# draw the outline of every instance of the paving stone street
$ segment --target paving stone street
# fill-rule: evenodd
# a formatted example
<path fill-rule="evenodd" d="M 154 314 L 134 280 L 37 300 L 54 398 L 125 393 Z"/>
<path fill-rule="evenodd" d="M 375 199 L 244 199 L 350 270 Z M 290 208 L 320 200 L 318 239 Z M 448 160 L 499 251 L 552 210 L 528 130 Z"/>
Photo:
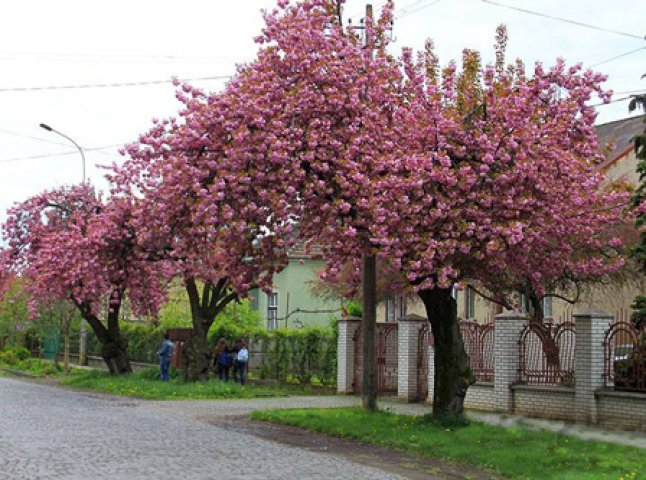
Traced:
<path fill-rule="evenodd" d="M 65 479 L 240 479 L 281 479 L 288 478 L 311 479 L 393 479 L 404 478 L 388 472 L 353 462 L 341 456 L 311 451 L 236 432 L 227 431 L 199 419 L 208 414 L 213 415 L 215 402 L 149 402 L 77 392 L 0 377 L 0 478 L 8 480 Z M 284 405 L 290 399 L 280 399 L 269 402 Z M 236 402 L 228 402 L 221 407 L 231 413 L 230 406 Z M 339 405 L 354 401 L 338 398 Z M 248 403 L 245 412 L 253 407 Z"/>

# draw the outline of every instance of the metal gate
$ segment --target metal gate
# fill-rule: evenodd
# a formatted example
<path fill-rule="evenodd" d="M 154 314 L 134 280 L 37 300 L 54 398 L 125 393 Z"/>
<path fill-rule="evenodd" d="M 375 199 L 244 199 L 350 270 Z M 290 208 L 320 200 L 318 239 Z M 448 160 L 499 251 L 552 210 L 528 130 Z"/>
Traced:
<path fill-rule="evenodd" d="M 376 329 L 377 382 L 378 394 L 397 393 L 398 351 L 398 324 L 394 323 L 377 324 Z M 354 347 L 354 361 L 353 392 L 357 394 L 361 393 L 362 369 L 362 354 L 363 338 L 361 325 L 356 331 L 353 337 Z"/>

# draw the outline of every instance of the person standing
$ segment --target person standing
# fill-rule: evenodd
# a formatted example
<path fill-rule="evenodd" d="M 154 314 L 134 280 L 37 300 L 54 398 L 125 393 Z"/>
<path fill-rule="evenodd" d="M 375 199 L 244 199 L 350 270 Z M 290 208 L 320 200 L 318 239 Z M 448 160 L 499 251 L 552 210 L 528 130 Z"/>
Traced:
<path fill-rule="evenodd" d="M 234 344 L 234 372 L 233 370 L 234 381 L 240 381 L 241 385 L 244 385 L 246 381 L 246 374 L 249 357 L 249 353 L 245 342 L 241 339 L 237 339 Z"/>
<path fill-rule="evenodd" d="M 214 357 L 215 364 L 217 373 L 219 380 L 229 381 L 229 373 L 231 365 L 231 354 L 224 338 L 221 338 L 218 342 L 215 350 Z"/>
<path fill-rule="evenodd" d="M 171 358 L 173 353 L 174 347 L 173 343 L 171 342 L 169 334 L 166 332 L 163 336 L 163 341 L 160 348 L 157 353 L 160 361 L 161 381 L 168 381 L 170 377 L 169 376 L 169 369 Z"/>

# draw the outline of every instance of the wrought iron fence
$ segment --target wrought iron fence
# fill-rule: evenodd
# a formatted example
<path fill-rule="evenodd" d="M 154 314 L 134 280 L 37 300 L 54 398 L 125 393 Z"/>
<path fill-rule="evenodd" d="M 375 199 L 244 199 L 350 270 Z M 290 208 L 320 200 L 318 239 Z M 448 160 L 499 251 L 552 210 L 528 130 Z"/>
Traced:
<path fill-rule="evenodd" d="M 520 380 L 525 383 L 536 385 L 573 385 L 575 380 L 575 349 L 576 345 L 575 324 L 570 321 L 558 324 L 539 324 L 531 323 L 525 326 L 521 333 L 519 342 L 520 358 Z"/>
<path fill-rule="evenodd" d="M 494 351 L 495 347 L 494 328 L 494 323 L 480 324 L 474 321 L 464 320 L 460 322 L 460 327 L 464 343 L 465 349 L 469 357 L 471 369 L 477 381 L 484 382 L 492 382 L 494 379 L 494 360 L 495 356 Z"/>
<path fill-rule="evenodd" d="M 380 394 L 397 392 L 398 354 L 398 323 L 388 323 L 386 324 L 377 324 L 376 329 L 377 371 L 377 386 L 379 395 Z M 362 363 L 362 351 L 363 339 L 361 325 L 356 331 L 353 338 L 354 346 L 354 363 L 353 390 L 355 394 L 361 393 Z"/>
<path fill-rule="evenodd" d="M 604 340 L 604 373 L 605 385 L 616 390 L 646 392 L 646 324 L 639 329 L 626 320 L 615 322 L 606 330 Z"/>

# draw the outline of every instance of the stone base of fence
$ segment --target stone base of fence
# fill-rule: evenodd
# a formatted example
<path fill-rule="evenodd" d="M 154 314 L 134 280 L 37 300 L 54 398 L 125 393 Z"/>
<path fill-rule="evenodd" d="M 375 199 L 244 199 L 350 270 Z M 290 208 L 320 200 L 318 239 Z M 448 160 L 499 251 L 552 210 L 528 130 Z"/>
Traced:
<path fill-rule="evenodd" d="M 465 407 L 472 409 L 493 411 L 495 408 L 496 402 L 494 386 L 493 382 L 478 382 L 469 387 L 465 400 Z"/>
<path fill-rule="evenodd" d="M 646 395 L 642 393 L 624 392 L 615 391 L 607 389 L 600 389 L 595 392 L 597 415 L 597 424 L 609 428 L 616 428 L 630 430 L 636 430 L 646 432 Z"/>
<path fill-rule="evenodd" d="M 575 392 L 574 388 L 551 386 L 515 385 L 512 387 L 513 393 L 513 413 L 524 416 L 569 421 L 575 421 L 577 417 L 575 402 Z"/>

